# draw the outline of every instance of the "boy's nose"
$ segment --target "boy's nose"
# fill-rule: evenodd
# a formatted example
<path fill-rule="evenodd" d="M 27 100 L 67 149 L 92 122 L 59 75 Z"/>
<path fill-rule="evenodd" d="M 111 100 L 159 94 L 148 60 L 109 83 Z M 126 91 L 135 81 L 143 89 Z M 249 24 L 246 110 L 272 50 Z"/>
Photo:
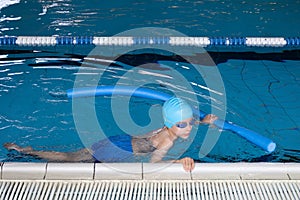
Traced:
<path fill-rule="evenodd" d="M 193 124 L 192 126 L 189 122 L 187 128 L 188 130 L 192 130 Z"/>

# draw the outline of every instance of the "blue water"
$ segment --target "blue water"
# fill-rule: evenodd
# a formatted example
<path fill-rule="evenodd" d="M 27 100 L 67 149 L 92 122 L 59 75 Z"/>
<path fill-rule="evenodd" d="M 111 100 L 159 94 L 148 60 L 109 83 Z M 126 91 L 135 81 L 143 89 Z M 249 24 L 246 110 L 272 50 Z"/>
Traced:
<path fill-rule="evenodd" d="M 300 14 L 299 9 L 300 5 L 300 1 L 294 0 L 268 1 L 263 1 L 255 0 L 250 2 L 239 0 L 227 1 L 229 0 L 193 1 L 189 0 L 185 1 L 165 0 L 139 1 L 130 0 L 122 1 L 105 1 L 89 0 L 91 1 L 75 0 L 56 1 L 48 0 L 41 1 L 35 0 L 30 1 L 18 0 L 12 1 L 6 0 L 2 0 L 1 3 L 3 7 L 0 11 L 0 34 L 5 35 L 105 35 L 111 36 L 130 29 L 151 26 L 174 29 L 190 36 L 196 35 L 199 36 L 299 36 L 300 31 L 298 27 Z M 5 7 L 10 2 L 20 2 Z M 31 27 L 35 27 L 33 31 Z"/>
<path fill-rule="evenodd" d="M 134 71 L 126 85 L 136 85 L 145 84 L 149 88 L 166 91 L 167 83 L 163 77 L 173 75 L 166 68 L 176 69 L 189 81 L 198 85 L 192 84 L 193 92 L 199 102 L 199 107 L 206 112 L 212 112 L 211 104 L 226 114 L 225 119 L 255 131 L 271 139 L 278 144 L 276 151 L 270 155 L 232 132 L 215 130 L 214 134 L 220 133 L 220 139 L 205 158 L 199 158 L 199 150 L 209 127 L 205 126 L 198 127 L 188 142 L 189 147 L 182 153 L 202 162 L 268 161 L 273 162 L 299 162 L 300 148 L 300 133 L 299 129 L 300 115 L 299 100 L 300 79 L 299 50 L 283 53 L 274 49 L 264 49 L 265 54 L 256 54 L 252 52 L 258 49 L 243 49 L 244 53 L 236 53 L 241 49 L 227 49 L 225 54 L 219 49 L 207 49 L 216 65 L 201 62 L 195 65 L 200 70 L 217 69 L 222 78 L 226 96 L 226 102 L 213 99 L 208 90 L 203 76 L 199 76 L 187 63 L 180 62 L 169 57 L 163 58 L 155 54 L 150 54 L 146 57 L 136 56 L 118 60 L 126 65 L 113 65 L 108 68 L 100 62 L 83 62 L 83 58 L 88 55 L 93 47 L 59 47 L 2 47 L 0 57 L 0 99 L 1 103 L 0 118 L 0 143 L 15 142 L 23 146 L 32 146 L 38 150 L 72 151 L 85 147 L 81 135 L 77 132 L 71 100 L 65 97 L 65 91 L 73 86 L 79 72 L 92 81 L 95 73 L 106 72 L 99 84 L 115 84 L 126 72 Z M 141 2 L 137 1 L 107 2 L 89 1 L 89 3 L 79 1 L 23 1 L 11 3 L 0 3 L 0 35 L 79 35 L 110 36 L 131 29 L 152 26 L 173 29 L 189 36 L 299 36 L 298 22 L 300 18 L 299 7 L 300 1 L 265 2 L 255 1 L 249 3 L 242 1 L 153 1 Z M 161 102 L 133 98 L 130 104 L 131 118 L 142 128 L 135 130 L 133 134 L 145 133 L 150 128 L 143 128 L 152 121 L 147 117 L 150 106 L 159 110 Z M 121 134 L 125 131 L 118 127 L 111 112 L 109 97 L 96 98 L 95 109 L 104 131 L 109 135 Z M 35 158 L 7 151 L 0 146 L 0 161 L 41 161 Z M 172 83 L 171 92 L 181 92 L 182 96 L 188 98 L 189 92 L 186 88 L 182 88 L 182 82 Z M 141 73 L 152 73 L 152 79 L 157 80 L 155 85 L 144 79 Z M 143 60 L 151 61 L 155 64 L 143 67 Z M 158 116 L 157 128 L 162 126 Z M 94 139 L 90 131 L 88 140 Z M 106 59 L 113 59 L 103 55 L 98 55 Z M 182 145 L 184 141 L 179 140 L 178 145 Z M 223 91 L 215 90 L 219 94 Z"/>
<path fill-rule="evenodd" d="M 1 110 L 1 142 L 14 142 L 23 146 L 32 146 L 37 149 L 42 150 L 70 151 L 83 148 L 85 144 L 74 123 L 74 113 L 72 109 L 72 101 L 65 96 L 65 91 L 73 86 L 75 78 L 82 74 L 89 79 L 106 68 L 106 73 L 101 79 L 101 84 L 107 85 L 116 83 L 124 73 L 134 69 L 166 76 L 172 72 L 156 68 L 151 68 L 138 67 L 128 68 L 117 66 L 110 66 L 108 70 L 104 64 L 87 62 L 83 64 L 81 59 L 72 55 L 61 57 L 60 53 L 34 52 L 28 53 L 10 52 L 8 56 L 2 59 L 1 74 L 1 88 L 0 92 L 2 105 Z M 223 62 L 214 67 L 220 71 L 226 91 L 227 106 L 225 111 L 227 120 L 248 128 L 274 140 L 278 146 L 275 152 L 269 155 L 259 148 L 233 133 L 224 130 L 214 147 L 205 158 L 199 158 L 199 150 L 209 127 L 202 126 L 195 130 L 187 144 L 190 145 L 183 154 L 204 162 L 264 161 L 299 161 L 298 157 L 300 149 L 299 142 L 299 104 L 297 103 L 299 87 L 299 60 L 272 61 L 268 60 L 244 60 L 230 59 L 226 62 Z M 95 109 L 102 128 L 107 136 L 121 134 L 126 132 L 116 124 L 115 118 L 112 114 L 110 102 L 111 97 L 96 97 Z M 162 102 L 137 98 L 133 98 L 129 107 L 131 116 L 135 123 L 139 125 L 142 129 L 132 130 L 131 134 L 141 134 L 151 130 L 144 127 L 152 121 L 148 116 L 149 108 L 153 105 L 159 108 Z M 196 80 L 199 85 L 205 86 L 203 79 L 196 74 L 178 66 L 189 66 L 185 63 L 169 60 L 171 61 L 160 61 L 163 67 L 177 67 L 186 78 L 192 82 Z M 211 106 L 212 100 L 207 90 L 199 87 L 193 87 L 201 108 L 206 112 L 211 112 Z M 22 161 L 26 160 L 41 161 L 31 157 L 21 155 L 15 152 L 8 152 L 1 147 L 0 152 L 2 160 Z M 149 80 L 143 79 L 143 75 L 133 74 L 133 76 L 141 77 L 126 83 L 129 85 L 136 85 L 143 83 L 146 87 L 168 92 L 163 84 L 149 84 Z M 179 92 L 185 98 L 190 92 L 181 90 L 182 84 L 179 82 L 171 88 L 171 92 Z M 93 130 L 87 130 L 88 140 L 94 141 Z M 121 117 L 124 113 L 123 107 L 128 108 L 121 103 L 118 112 Z M 213 105 L 222 110 L 224 102 L 218 102 Z M 161 119 L 154 126 L 158 128 L 162 126 Z M 90 119 L 87 115 L 83 122 L 87 124 Z M 179 145 L 186 142 L 178 140 Z M 78 66 L 82 66 L 82 70 L 78 71 Z M 135 57 L 140 60 L 140 55 Z M 164 80 L 162 77 L 157 80 Z M 201 66 L 205 68 L 210 66 Z"/>

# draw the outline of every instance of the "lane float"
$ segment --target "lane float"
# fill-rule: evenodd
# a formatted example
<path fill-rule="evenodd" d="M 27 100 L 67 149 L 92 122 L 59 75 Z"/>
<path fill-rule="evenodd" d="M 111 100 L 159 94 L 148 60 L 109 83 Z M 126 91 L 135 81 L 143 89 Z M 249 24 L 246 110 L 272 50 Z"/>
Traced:
<path fill-rule="evenodd" d="M 93 96 L 107 96 L 116 95 L 127 96 L 131 96 L 149 99 L 165 101 L 172 97 L 172 95 L 146 88 L 138 88 L 130 86 L 98 86 L 96 87 L 88 87 L 72 89 L 67 90 L 67 94 L 68 98 L 92 97 Z M 227 121 L 219 119 L 214 122 L 214 125 L 221 129 L 230 131 L 236 133 L 250 142 L 261 148 L 271 154 L 276 148 L 276 144 L 270 139 L 264 136 L 263 136 L 256 132 L 248 129 Z M 193 111 L 195 115 L 201 119 L 202 119 L 208 114 L 200 110 L 194 109 Z"/>
<path fill-rule="evenodd" d="M 49 46 L 64 45 L 66 46 L 83 45 L 127 46 L 138 45 L 160 45 L 183 46 L 209 47 L 222 46 L 247 47 L 300 47 L 300 37 L 177 37 L 167 36 L 163 37 L 151 36 L 147 37 L 119 36 L 108 37 L 86 36 L 0 36 L 0 46 L 9 46 L 13 45 L 22 46 Z"/>

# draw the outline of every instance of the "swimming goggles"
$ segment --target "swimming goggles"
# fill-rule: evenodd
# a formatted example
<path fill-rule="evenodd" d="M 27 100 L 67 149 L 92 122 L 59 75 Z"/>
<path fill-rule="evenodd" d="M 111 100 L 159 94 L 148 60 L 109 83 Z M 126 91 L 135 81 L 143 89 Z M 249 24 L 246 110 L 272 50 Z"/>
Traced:
<path fill-rule="evenodd" d="M 176 127 L 181 128 L 185 128 L 189 125 L 188 124 L 192 126 L 197 122 L 195 121 L 197 120 L 193 119 L 189 122 L 179 122 L 175 124 Z"/>

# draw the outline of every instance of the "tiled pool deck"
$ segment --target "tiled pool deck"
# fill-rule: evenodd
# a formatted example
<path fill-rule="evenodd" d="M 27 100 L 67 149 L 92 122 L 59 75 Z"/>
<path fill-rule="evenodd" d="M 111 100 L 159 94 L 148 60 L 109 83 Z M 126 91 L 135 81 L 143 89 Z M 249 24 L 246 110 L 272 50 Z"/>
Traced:
<path fill-rule="evenodd" d="M 145 163 L 114 163 L 110 164 L 98 163 L 1 163 L 0 199 L 111 199 L 210 199 L 292 199 L 300 199 L 300 164 L 294 163 L 225 163 L 211 164 L 197 163 L 195 169 L 190 173 L 183 170 L 181 164 Z"/>
<path fill-rule="evenodd" d="M 296 163 L 219 163 L 215 164 L 209 163 L 196 163 L 195 169 L 191 172 L 185 172 L 181 164 L 159 163 L 27 163 L 6 162 L 1 164 L 1 180 L 18 180 L 22 179 L 27 180 L 95 180 L 300 180 L 300 164 Z"/>

